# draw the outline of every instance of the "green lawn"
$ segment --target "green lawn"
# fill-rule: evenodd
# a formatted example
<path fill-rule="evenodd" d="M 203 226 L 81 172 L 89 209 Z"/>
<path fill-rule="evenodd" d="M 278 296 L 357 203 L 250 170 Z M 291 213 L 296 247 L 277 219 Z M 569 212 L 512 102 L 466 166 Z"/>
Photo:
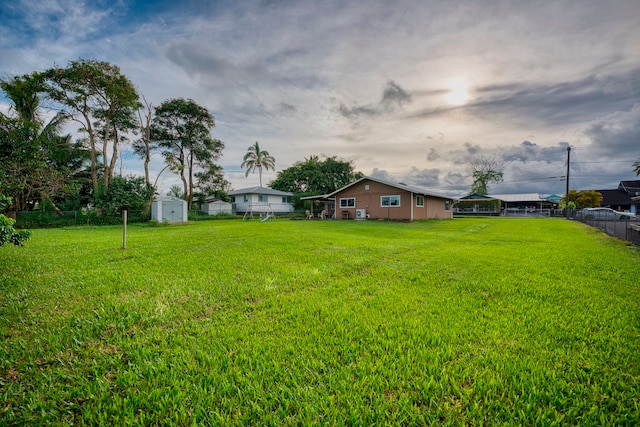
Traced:
<path fill-rule="evenodd" d="M 408 223 L 337 221 L 206 221 L 177 226 L 129 225 L 127 250 L 122 250 L 122 230 L 118 226 L 35 230 L 24 247 L 0 247 L 0 425 L 367 425 L 482 424 L 547 425 L 640 425 L 640 251 L 586 226 L 561 219 L 476 218 Z"/>

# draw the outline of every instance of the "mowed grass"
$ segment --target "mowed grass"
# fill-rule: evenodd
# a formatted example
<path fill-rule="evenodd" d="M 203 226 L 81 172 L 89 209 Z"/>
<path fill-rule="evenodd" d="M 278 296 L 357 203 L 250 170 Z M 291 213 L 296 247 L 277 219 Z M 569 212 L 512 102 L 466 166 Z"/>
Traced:
<path fill-rule="evenodd" d="M 128 226 L 128 250 L 122 250 L 122 228 L 114 227 L 35 230 L 24 248 L 0 247 L 0 425 L 499 425 L 639 425 L 640 417 L 640 252 L 585 225 L 560 219 L 477 218 L 407 223 L 336 221 L 209 221 L 177 226 Z"/>

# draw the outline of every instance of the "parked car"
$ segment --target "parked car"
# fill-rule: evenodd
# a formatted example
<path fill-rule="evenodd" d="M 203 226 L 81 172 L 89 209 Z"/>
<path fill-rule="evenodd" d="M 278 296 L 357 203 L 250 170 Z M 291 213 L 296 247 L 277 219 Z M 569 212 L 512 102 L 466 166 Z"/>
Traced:
<path fill-rule="evenodd" d="M 637 220 L 638 216 L 632 213 L 626 212 L 622 212 L 614 210 L 610 208 L 586 208 L 582 210 L 582 215 L 581 215 L 584 220 L 627 220 Z"/>

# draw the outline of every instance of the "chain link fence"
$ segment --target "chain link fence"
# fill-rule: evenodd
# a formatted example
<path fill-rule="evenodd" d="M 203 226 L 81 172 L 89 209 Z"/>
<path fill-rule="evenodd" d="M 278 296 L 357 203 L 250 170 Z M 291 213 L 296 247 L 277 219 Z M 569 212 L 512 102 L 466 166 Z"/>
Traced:
<path fill-rule="evenodd" d="M 611 236 L 633 243 L 635 245 L 640 246 L 640 218 L 637 216 L 634 217 L 626 216 L 614 211 L 603 211 L 593 212 L 586 210 L 573 212 L 570 216 L 573 219 L 599 229 Z"/>

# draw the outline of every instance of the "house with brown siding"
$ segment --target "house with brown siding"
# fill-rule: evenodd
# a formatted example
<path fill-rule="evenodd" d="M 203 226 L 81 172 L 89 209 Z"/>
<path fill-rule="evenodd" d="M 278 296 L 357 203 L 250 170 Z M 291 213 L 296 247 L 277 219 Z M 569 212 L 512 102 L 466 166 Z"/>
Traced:
<path fill-rule="evenodd" d="M 453 215 L 453 204 L 455 199 L 423 190 L 400 183 L 398 184 L 371 177 L 364 177 L 332 193 L 328 197 L 335 198 L 335 219 L 380 219 L 403 220 L 438 219 L 451 219 Z"/>

